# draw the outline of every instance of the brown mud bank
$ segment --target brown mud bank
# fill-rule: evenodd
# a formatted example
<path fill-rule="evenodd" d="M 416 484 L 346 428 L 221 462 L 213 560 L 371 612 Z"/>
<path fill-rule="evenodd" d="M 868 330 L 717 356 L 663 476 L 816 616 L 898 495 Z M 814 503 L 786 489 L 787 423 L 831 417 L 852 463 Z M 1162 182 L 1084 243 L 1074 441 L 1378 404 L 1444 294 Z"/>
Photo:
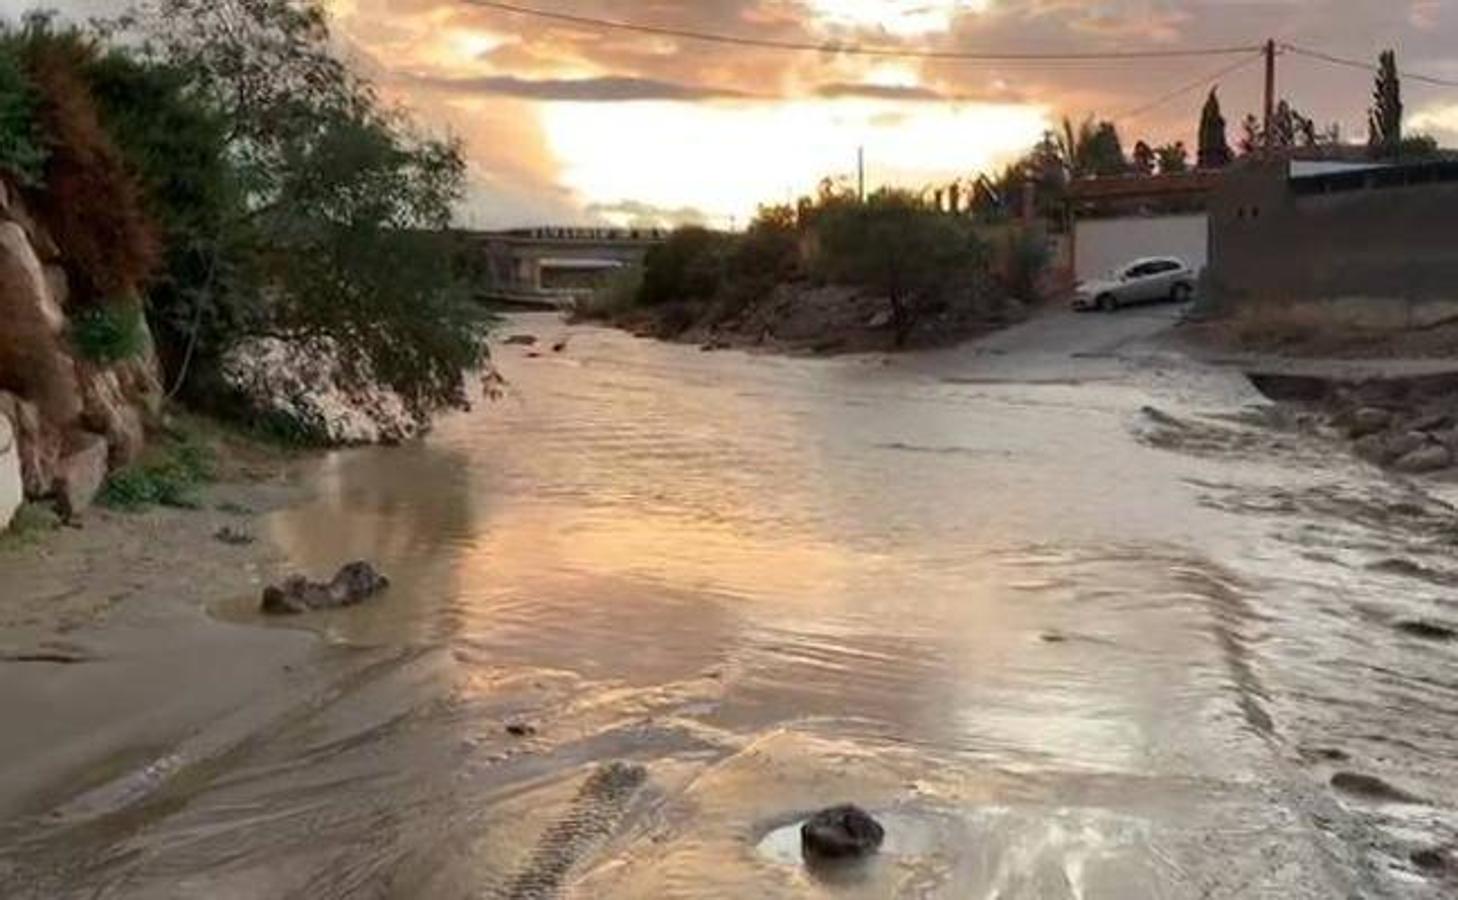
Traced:
<path fill-rule="evenodd" d="M 706 351 L 735 348 L 758 348 L 773 352 L 823 355 L 924 350 L 951 346 L 1001 330 L 1028 318 L 1027 305 L 1007 297 L 994 304 L 946 302 L 919 307 L 903 338 L 899 339 L 890 302 L 882 295 L 858 288 L 783 285 L 727 316 L 717 309 L 693 304 L 670 304 L 654 307 L 635 306 L 598 315 L 587 311 L 577 316 L 584 320 L 597 320 L 644 337 L 698 345 Z"/>

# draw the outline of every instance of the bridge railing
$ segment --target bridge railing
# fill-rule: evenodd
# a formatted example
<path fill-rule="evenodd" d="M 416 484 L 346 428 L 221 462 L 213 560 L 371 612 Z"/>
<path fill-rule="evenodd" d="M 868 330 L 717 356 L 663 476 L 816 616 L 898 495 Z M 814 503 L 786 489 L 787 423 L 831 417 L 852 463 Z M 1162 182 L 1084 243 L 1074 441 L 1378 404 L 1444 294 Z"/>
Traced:
<path fill-rule="evenodd" d="M 656 228 L 572 227 L 541 227 L 512 229 L 496 233 L 502 236 L 539 240 L 587 242 L 657 242 L 666 240 L 669 233 L 666 229 Z"/>

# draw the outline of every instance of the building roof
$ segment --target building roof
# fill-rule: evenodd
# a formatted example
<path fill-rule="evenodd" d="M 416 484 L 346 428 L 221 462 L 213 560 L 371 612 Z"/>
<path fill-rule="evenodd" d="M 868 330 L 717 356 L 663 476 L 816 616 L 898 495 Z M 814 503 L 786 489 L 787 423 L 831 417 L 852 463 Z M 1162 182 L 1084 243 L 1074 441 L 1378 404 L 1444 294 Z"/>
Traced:
<path fill-rule="evenodd" d="M 1121 201 L 1159 200 L 1180 197 L 1204 197 L 1214 190 L 1221 178 L 1220 170 L 1195 170 L 1185 173 L 1166 175 L 1131 175 L 1077 179 L 1070 183 L 1068 191 L 1069 200 L 1076 203 L 1095 203 Z"/>

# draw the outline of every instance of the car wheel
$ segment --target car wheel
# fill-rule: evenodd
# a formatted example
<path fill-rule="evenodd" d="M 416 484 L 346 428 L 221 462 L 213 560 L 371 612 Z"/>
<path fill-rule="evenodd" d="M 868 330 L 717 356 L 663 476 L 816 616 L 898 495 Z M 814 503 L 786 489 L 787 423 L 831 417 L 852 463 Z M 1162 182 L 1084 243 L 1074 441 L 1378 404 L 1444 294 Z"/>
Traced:
<path fill-rule="evenodd" d="M 1096 305 L 1099 310 L 1106 312 L 1113 312 L 1117 310 L 1119 306 L 1118 301 L 1114 295 L 1110 294 L 1104 294 L 1097 298 Z"/>
<path fill-rule="evenodd" d="M 1172 290 L 1170 299 L 1176 303 L 1183 303 L 1189 301 L 1192 296 L 1192 289 L 1190 285 L 1183 283 L 1179 283 L 1174 286 Z"/>

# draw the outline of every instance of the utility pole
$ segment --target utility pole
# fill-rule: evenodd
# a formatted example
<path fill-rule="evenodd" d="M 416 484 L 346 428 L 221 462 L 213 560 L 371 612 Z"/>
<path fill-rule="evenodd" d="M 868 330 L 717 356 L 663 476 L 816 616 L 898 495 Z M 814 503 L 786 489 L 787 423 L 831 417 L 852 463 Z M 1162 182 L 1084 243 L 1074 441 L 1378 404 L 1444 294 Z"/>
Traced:
<path fill-rule="evenodd" d="M 1273 145 L 1273 130 L 1275 107 L 1276 69 L 1276 58 L 1277 48 L 1274 39 L 1267 41 L 1264 51 L 1265 55 L 1264 129 L 1263 143 L 1265 151 L 1269 154 Z"/>
<path fill-rule="evenodd" d="M 858 186 L 858 197 L 860 202 L 864 203 L 866 198 L 865 189 L 865 156 L 864 145 L 858 147 L 857 156 Z"/>

